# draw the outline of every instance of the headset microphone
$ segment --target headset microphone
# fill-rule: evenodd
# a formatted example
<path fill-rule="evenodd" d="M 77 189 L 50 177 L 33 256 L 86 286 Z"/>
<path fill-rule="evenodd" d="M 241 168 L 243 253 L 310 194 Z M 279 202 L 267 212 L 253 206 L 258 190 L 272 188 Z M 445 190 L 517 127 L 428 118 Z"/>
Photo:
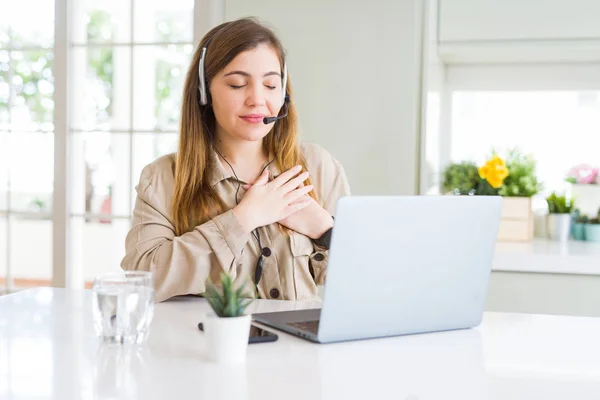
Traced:
<path fill-rule="evenodd" d="M 277 121 L 278 120 L 285 118 L 288 114 L 289 108 L 289 94 L 288 96 L 286 93 L 284 103 L 285 101 L 285 110 L 283 114 L 284 115 L 272 117 L 266 117 L 263 119 L 263 123 L 267 125 Z"/>

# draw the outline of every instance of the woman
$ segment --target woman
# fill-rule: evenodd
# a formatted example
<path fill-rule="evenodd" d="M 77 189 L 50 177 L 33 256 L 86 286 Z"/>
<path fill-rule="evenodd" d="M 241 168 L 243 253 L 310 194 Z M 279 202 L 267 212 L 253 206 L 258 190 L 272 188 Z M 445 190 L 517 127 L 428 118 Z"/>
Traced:
<path fill-rule="evenodd" d="M 314 298 L 317 294 L 317 286 L 324 283 L 329 237 L 333 224 L 332 213 L 339 197 L 350 194 L 347 180 L 341 164 L 319 146 L 297 143 L 297 118 L 282 45 L 272 31 L 250 18 L 222 24 L 211 30 L 199 43 L 185 80 L 178 152 L 159 158 L 142 171 L 137 191 L 132 227 L 126 238 L 126 254 L 121 264 L 123 269 L 153 271 L 157 302 L 179 295 L 204 293 L 207 278 L 218 283 L 222 271 L 253 282 L 261 298 L 294 300 Z"/>

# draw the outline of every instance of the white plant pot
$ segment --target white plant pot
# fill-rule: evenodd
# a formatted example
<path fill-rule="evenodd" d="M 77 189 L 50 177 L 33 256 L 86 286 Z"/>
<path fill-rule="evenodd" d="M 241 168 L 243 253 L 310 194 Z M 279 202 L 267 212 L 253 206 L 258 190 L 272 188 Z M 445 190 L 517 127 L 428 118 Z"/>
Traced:
<path fill-rule="evenodd" d="M 600 207 L 600 184 L 573 184 L 571 188 L 571 194 L 575 199 L 575 207 L 580 209 L 581 212 L 591 217 L 595 217 Z"/>
<path fill-rule="evenodd" d="M 532 199 L 528 197 L 503 197 L 502 214 L 499 228 L 498 237 L 498 241 L 522 241 L 524 242 L 533 240 L 534 228 L 534 218 L 532 208 Z"/>
<path fill-rule="evenodd" d="M 568 241 L 571 233 L 571 218 L 572 218 L 570 214 L 548 214 L 547 219 L 547 227 L 548 237 L 553 240 L 564 242 Z"/>
<path fill-rule="evenodd" d="M 247 348 L 248 344 L 251 320 L 251 315 L 245 315 L 240 317 L 226 318 L 221 318 L 214 314 L 208 314 L 204 324 L 204 330 L 206 337 L 207 353 L 210 360 L 219 364 L 240 364 L 246 361 Z"/>

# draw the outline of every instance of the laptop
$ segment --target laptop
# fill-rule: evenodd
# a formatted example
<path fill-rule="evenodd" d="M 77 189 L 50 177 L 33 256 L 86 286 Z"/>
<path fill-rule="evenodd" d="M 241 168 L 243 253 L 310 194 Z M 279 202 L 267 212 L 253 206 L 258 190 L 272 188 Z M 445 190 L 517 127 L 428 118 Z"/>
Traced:
<path fill-rule="evenodd" d="M 255 321 L 317 343 L 326 343 L 472 328 L 478 326 L 482 319 L 501 214 L 502 200 L 501 196 L 347 196 L 339 199 L 336 205 L 335 222 L 330 245 L 326 282 L 321 309 L 252 314 Z"/>

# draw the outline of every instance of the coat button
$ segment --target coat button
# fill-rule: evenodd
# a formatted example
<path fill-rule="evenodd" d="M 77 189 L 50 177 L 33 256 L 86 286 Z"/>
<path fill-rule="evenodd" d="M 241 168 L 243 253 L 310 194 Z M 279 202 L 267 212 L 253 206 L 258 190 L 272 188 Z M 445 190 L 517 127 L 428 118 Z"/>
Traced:
<path fill-rule="evenodd" d="M 325 258 L 323 254 L 321 253 L 316 253 L 313 258 L 314 260 L 319 262 L 324 260 Z"/>
<path fill-rule="evenodd" d="M 272 253 L 270 249 L 271 248 L 265 247 L 262 250 L 262 255 L 266 257 L 269 257 Z"/>
<path fill-rule="evenodd" d="M 269 293 L 271 298 L 279 298 L 280 294 L 280 291 L 276 288 L 272 288 Z"/>

